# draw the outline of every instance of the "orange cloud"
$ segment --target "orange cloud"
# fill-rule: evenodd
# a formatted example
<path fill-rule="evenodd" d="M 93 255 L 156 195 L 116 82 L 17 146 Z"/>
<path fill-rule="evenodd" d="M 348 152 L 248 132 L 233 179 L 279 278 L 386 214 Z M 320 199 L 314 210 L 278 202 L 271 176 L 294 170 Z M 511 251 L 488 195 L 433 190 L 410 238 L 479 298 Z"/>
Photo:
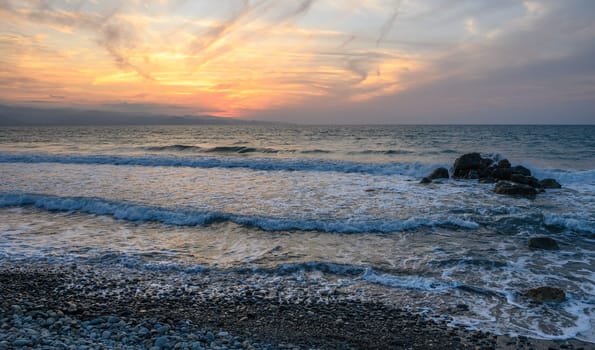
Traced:
<path fill-rule="evenodd" d="M 177 104 L 223 115 L 240 115 L 246 111 L 274 109 L 301 103 L 313 97 L 330 96 L 339 100 L 357 101 L 395 92 L 405 87 L 401 74 L 424 68 L 415 56 L 375 46 L 386 36 L 396 17 L 389 19 L 389 25 L 384 24 L 381 39 L 363 42 L 352 33 L 300 25 L 297 21 L 307 15 L 317 2 L 308 0 L 290 3 L 262 0 L 251 4 L 244 2 L 226 18 L 197 19 L 179 14 L 151 16 L 131 5 L 124 9 L 105 9 L 101 12 L 85 8 L 54 8 L 3 1 L 2 13 L 3 22 L 0 26 L 0 50 L 4 68 L 0 72 L 3 83 L 0 98 L 5 101 L 45 100 L 49 103 L 62 102 L 97 104 L 112 101 L 135 103 Z M 15 28 L 23 35 L 11 35 Z"/>

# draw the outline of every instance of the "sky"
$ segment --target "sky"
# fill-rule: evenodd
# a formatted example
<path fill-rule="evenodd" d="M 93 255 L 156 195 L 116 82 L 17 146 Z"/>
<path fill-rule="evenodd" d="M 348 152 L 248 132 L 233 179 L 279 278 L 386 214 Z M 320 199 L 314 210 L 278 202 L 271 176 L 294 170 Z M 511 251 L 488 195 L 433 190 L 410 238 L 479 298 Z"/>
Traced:
<path fill-rule="evenodd" d="M 150 1 L 0 0 L 0 104 L 49 108 L 72 108 L 177 115 L 207 115 L 312 124 L 487 123 L 595 123 L 595 0 L 475 0 L 471 1 L 421 0 L 160 0 Z"/>

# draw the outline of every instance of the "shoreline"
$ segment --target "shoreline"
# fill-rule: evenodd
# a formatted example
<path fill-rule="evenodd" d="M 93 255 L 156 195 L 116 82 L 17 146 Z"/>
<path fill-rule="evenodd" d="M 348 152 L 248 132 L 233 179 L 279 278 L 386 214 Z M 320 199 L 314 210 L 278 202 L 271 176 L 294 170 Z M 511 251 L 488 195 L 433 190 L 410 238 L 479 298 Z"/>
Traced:
<path fill-rule="evenodd" d="M 53 348 L 41 342 L 59 337 L 62 343 L 72 341 L 69 345 L 111 348 L 158 348 L 283 349 L 506 349 L 594 349 L 595 345 L 574 339 L 564 340 L 545 340 L 522 337 L 512 337 L 448 326 L 447 320 L 437 321 L 401 308 L 376 302 L 349 300 L 339 295 L 317 298 L 312 294 L 299 303 L 269 296 L 278 294 L 283 285 L 247 290 L 240 279 L 203 275 L 193 276 L 190 284 L 175 273 L 134 273 L 89 265 L 85 266 L 3 262 L 0 266 L 0 349 L 23 346 Z M 167 283 L 178 283 L 172 288 L 164 288 Z"/>

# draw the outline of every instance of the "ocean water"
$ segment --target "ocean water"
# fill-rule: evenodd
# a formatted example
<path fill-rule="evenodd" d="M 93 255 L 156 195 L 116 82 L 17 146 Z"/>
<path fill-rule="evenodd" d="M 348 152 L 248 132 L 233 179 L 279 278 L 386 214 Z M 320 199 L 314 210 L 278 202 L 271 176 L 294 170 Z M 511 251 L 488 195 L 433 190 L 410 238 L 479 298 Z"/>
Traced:
<path fill-rule="evenodd" d="M 427 312 L 451 315 L 454 324 L 500 333 L 551 339 L 575 337 L 595 344 L 595 126 L 212 126 L 154 127 L 57 127 L 0 129 L 0 262 L 33 259 L 69 264 L 77 261 L 100 266 L 120 266 L 141 271 L 161 270 L 177 274 L 257 274 L 273 280 L 289 279 L 338 284 L 342 293 Z M 493 194 L 493 185 L 470 180 L 442 180 L 424 186 L 418 180 L 439 166 L 450 167 L 457 156 L 473 151 L 527 166 L 537 178 L 555 177 L 564 187 L 539 194 L 535 200 Z M 569 299 L 564 303 L 535 305 L 521 295 L 525 289 L 546 285 L 564 288 Z M 528 249 L 527 239 L 537 236 L 555 237 L 562 248 L 556 252 Z M 469 309 L 455 307 L 465 303 Z"/>

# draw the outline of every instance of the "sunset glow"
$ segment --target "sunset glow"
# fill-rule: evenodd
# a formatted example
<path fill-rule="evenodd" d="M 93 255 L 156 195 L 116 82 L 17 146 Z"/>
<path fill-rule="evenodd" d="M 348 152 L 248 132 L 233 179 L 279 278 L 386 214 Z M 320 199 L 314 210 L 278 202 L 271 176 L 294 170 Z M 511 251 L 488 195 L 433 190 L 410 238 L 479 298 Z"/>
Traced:
<path fill-rule="evenodd" d="M 184 1 L 11 1 L 0 1 L 0 99 L 2 103 L 55 107 L 105 108 L 110 105 L 153 106 L 159 112 L 243 117 L 290 110 L 304 106 L 320 106 L 316 112 L 328 111 L 330 105 L 374 106 L 377 99 L 423 89 L 449 81 L 466 81 L 483 79 L 495 72 L 508 71 L 575 55 L 579 45 L 566 45 L 553 35 L 548 45 L 532 43 L 533 38 L 541 35 L 558 5 L 533 1 L 506 1 L 497 6 L 482 1 L 469 5 L 439 1 L 400 1 L 378 0 L 356 1 L 321 0 L 279 1 L 270 0 Z M 497 88 L 490 102 L 498 107 L 509 106 L 516 97 L 509 92 L 522 86 L 529 90 L 527 103 L 538 103 L 540 98 L 530 96 L 543 84 L 532 82 L 515 83 L 511 86 Z M 564 40 L 582 44 L 595 36 L 592 19 L 586 28 L 579 17 L 574 22 L 577 26 Z M 475 105 L 462 91 L 459 96 L 447 96 L 446 110 L 464 111 L 467 104 Z M 575 99 L 584 100 L 586 91 L 593 91 L 593 81 L 577 91 L 570 91 L 564 101 Z M 386 114 L 402 108 L 397 105 L 376 112 Z M 431 113 L 417 107 L 410 114 Z M 423 105 L 424 94 L 414 99 Z"/>

